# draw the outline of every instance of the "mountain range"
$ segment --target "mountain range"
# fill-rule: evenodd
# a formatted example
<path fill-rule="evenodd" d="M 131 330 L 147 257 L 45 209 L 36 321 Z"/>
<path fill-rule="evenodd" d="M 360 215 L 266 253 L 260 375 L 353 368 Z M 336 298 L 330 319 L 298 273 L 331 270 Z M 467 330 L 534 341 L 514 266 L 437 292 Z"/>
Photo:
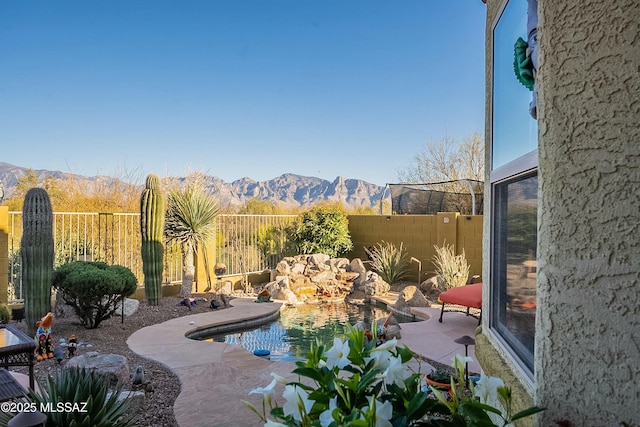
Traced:
<path fill-rule="evenodd" d="M 249 199 L 255 198 L 261 200 L 281 203 L 294 207 L 307 207 L 321 201 L 342 201 L 348 208 L 365 207 L 378 207 L 384 192 L 385 188 L 362 180 L 338 177 L 332 182 L 320 178 L 303 176 L 287 173 L 266 181 L 256 181 L 246 177 L 229 183 L 215 176 L 205 176 L 205 182 L 206 188 L 210 193 L 219 198 L 220 206 L 233 208 L 242 205 Z M 10 197 L 14 191 L 19 179 L 27 173 L 28 168 L 0 162 L 0 179 L 4 184 L 5 198 Z M 106 179 L 104 176 L 86 176 L 56 171 L 32 169 L 40 182 L 49 176 L 59 179 L 71 177 L 77 180 L 93 182 Z"/>

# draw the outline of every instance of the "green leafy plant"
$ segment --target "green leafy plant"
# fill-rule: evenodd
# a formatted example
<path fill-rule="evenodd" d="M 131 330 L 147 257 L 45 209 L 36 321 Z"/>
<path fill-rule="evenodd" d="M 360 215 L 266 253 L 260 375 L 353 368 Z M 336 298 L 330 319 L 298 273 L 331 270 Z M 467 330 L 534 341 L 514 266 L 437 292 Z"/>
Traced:
<path fill-rule="evenodd" d="M 416 355 L 406 347 L 400 348 L 394 338 L 376 347 L 376 339 L 366 340 L 364 331 L 352 327 L 344 337 L 335 337 L 330 348 L 317 344 L 307 355 L 307 360 L 297 362 L 293 372 L 298 378 L 294 381 L 289 381 L 275 374 L 272 382 L 265 387 L 258 387 L 250 392 L 264 395 L 261 411 L 248 402 L 244 402 L 260 419 L 266 427 L 287 426 L 303 427 L 310 426 L 333 427 L 343 426 L 364 427 L 439 426 L 444 427 L 485 426 L 495 426 L 488 414 L 492 413 L 510 421 L 525 417 L 543 409 L 534 407 L 514 415 L 502 411 L 476 399 L 472 392 L 466 394 L 460 385 L 456 386 L 452 382 L 451 401 L 442 393 L 434 388 L 424 390 L 421 373 L 411 368 L 416 363 Z M 464 365 L 467 359 L 457 356 L 453 361 L 459 379 L 464 375 Z M 280 406 L 276 400 L 276 388 L 279 384 L 285 388 L 281 395 L 285 403 Z M 511 397 L 509 393 L 504 393 L 506 399 L 503 406 L 510 408 Z M 376 331 L 375 323 L 370 330 Z"/>
<path fill-rule="evenodd" d="M 137 281 L 133 273 L 128 268 L 117 265 L 110 266 L 102 262 L 93 262 L 77 261 L 60 266 L 55 272 L 53 284 L 59 290 L 63 300 L 73 308 L 85 328 L 92 329 L 98 327 L 101 322 L 114 314 L 118 303 L 135 291 L 137 287 Z"/>
<path fill-rule="evenodd" d="M 406 253 L 403 248 L 403 244 L 401 241 L 399 249 L 391 243 L 382 241 L 383 242 L 375 244 L 371 249 L 364 248 L 370 259 L 371 267 L 385 282 L 392 285 L 406 278 L 409 272 L 409 261 Z"/>
<path fill-rule="evenodd" d="M 348 222 L 346 213 L 334 207 L 321 207 L 312 209 L 299 215 L 293 223 L 287 228 L 288 240 L 292 247 L 287 251 L 291 254 L 309 254 L 320 253 L 328 255 L 331 257 L 337 257 L 345 255 L 353 246 L 348 228 Z"/>
<path fill-rule="evenodd" d="M 11 312 L 7 305 L 0 303 L 0 323 L 3 324 L 8 324 L 11 320 Z"/>
<path fill-rule="evenodd" d="M 29 390 L 29 398 L 36 403 L 38 408 L 49 407 L 53 409 L 44 413 L 47 417 L 46 426 L 75 427 L 86 426 L 123 427 L 130 426 L 133 413 L 130 409 L 132 405 L 129 398 L 122 399 L 123 386 L 119 384 L 111 390 L 109 379 L 91 370 L 78 368 L 67 368 L 49 376 L 45 380 L 39 383 L 39 390 Z"/>
<path fill-rule="evenodd" d="M 446 384 L 450 383 L 452 376 L 455 379 L 454 373 L 449 369 L 441 367 L 437 367 L 439 368 L 434 369 L 427 375 L 429 379 L 435 382 Z"/>
<path fill-rule="evenodd" d="M 464 250 L 458 255 L 456 255 L 453 245 L 447 245 L 446 243 L 442 246 L 434 246 L 436 252 L 432 260 L 435 267 L 435 272 L 443 279 L 444 287 L 443 291 L 456 287 L 462 286 L 466 284 L 469 276 L 470 268 L 467 262 Z"/>

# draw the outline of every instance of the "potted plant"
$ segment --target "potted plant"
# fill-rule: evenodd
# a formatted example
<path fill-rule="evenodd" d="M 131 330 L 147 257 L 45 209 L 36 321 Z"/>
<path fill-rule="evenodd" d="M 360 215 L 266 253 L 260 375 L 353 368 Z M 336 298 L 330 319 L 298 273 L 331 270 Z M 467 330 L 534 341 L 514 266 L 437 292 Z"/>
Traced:
<path fill-rule="evenodd" d="M 425 379 L 428 384 L 438 389 L 447 391 L 451 389 L 451 378 L 453 377 L 455 383 L 457 384 L 457 380 L 452 370 L 442 367 L 435 368 L 437 369 L 432 369 L 430 373 L 425 376 Z"/>

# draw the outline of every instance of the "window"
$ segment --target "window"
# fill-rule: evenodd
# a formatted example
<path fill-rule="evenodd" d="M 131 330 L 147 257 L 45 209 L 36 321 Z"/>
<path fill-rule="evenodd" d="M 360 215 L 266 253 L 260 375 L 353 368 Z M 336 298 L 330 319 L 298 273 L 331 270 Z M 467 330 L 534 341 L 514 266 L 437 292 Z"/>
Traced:
<path fill-rule="evenodd" d="M 533 362 L 536 302 L 536 283 L 537 207 L 537 188 L 538 184 L 537 173 L 533 172 L 516 177 L 494 185 L 492 214 L 494 223 L 492 261 L 492 282 L 495 286 L 492 301 L 493 325 L 519 358 L 532 370 Z"/>
<path fill-rule="evenodd" d="M 529 114 L 530 91 L 517 80 L 514 71 L 514 45 L 519 36 L 526 40 L 527 24 L 527 0 L 506 0 L 493 29 L 493 62 L 491 156 L 491 261 L 490 278 L 491 294 L 490 327 L 500 338 L 510 353 L 520 362 L 530 377 L 533 373 L 536 301 L 537 194 L 538 190 L 537 163 L 537 123 Z"/>

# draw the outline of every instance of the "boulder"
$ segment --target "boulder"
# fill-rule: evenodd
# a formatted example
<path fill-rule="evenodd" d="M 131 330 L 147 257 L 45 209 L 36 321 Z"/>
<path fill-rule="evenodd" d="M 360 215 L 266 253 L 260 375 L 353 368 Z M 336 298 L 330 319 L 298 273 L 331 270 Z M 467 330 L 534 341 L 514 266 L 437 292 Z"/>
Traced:
<path fill-rule="evenodd" d="M 393 307 L 404 312 L 411 311 L 406 308 L 415 307 L 426 307 L 431 306 L 429 302 L 419 289 L 415 286 L 411 285 L 405 287 L 399 294 L 396 302 Z"/>
<path fill-rule="evenodd" d="M 67 363 L 67 366 L 88 369 L 96 372 L 108 379 L 113 385 L 118 382 L 127 383 L 130 378 L 130 374 L 127 359 L 123 356 L 115 354 L 103 354 L 93 351 L 71 358 Z"/>
<path fill-rule="evenodd" d="M 362 282 L 366 281 L 366 273 L 367 271 L 364 264 L 360 258 L 356 258 L 352 260 L 347 269 L 347 271 L 358 273 L 358 277 L 354 281 L 354 285 L 358 290 Z"/>
<path fill-rule="evenodd" d="M 124 305 L 124 314 L 125 316 L 129 316 L 133 314 L 138 309 L 139 305 L 139 300 L 127 298 L 125 298 Z M 118 302 L 116 309 L 115 314 L 119 316 L 122 314 L 122 305 Z"/>
<path fill-rule="evenodd" d="M 390 288 L 390 285 L 380 278 L 377 273 L 373 272 L 367 272 L 366 279 L 361 285 L 364 289 L 365 293 L 368 297 L 379 295 L 383 295 L 389 292 Z"/>

